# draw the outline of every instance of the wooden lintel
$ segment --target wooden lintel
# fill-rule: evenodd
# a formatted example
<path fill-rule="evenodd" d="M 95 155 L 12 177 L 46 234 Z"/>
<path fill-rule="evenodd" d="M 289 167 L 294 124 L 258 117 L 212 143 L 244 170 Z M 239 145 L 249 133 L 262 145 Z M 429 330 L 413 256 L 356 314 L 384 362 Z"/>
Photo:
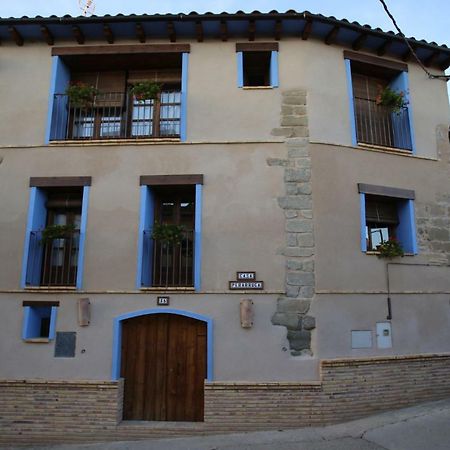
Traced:
<path fill-rule="evenodd" d="M 103 33 L 106 40 L 109 44 L 113 44 L 114 42 L 114 36 L 112 32 L 111 28 L 108 24 L 104 24 L 103 27 Z"/>
<path fill-rule="evenodd" d="M 306 23 L 303 29 L 301 36 L 302 40 L 307 40 L 309 37 L 311 33 L 313 23 L 312 19 L 307 19 Z"/>
<path fill-rule="evenodd" d="M 353 41 L 352 45 L 352 49 L 356 51 L 360 50 L 363 46 L 368 37 L 368 33 L 362 33 Z"/>
<path fill-rule="evenodd" d="M 429 67 L 433 65 L 436 62 L 440 55 L 440 52 L 438 51 L 434 51 L 432 55 L 427 58 L 424 62 L 425 67 Z"/>
<path fill-rule="evenodd" d="M 41 25 L 41 32 L 44 38 L 44 39 L 48 45 L 54 45 L 54 38 L 47 26 L 43 25 Z"/>
<path fill-rule="evenodd" d="M 248 26 L 248 39 L 249 41 L 253 41 L 255 40 L 255 36 L 256 28 L 255 20 L 250 20 Z"/>
<path fill-rule="evenodd" d="M 341 27 L 337 25 L 332 28 L 332 29 L 326 36 L 324 41 L 326 45 L 330 45 L 334 43 L 340 28 Z"/>
<path fill-rule="evenodd" d="M 196 31 L 196 35 L 198 43 L 199 42 L 203 42 L 204 38 L 204 36 L 203 25 L 201 21 L 196 21 L 195 27 Z"/>
<path fill-rule="evenodd" d="M 136 23 L 136 36 L 140 43 L 145 43 L 146 41 L 146 36 L 145 32 L 141 23 Z"/>
<path fill-rule="evenodd" d="M 85 37 L 79 26 L 75 25 L 73 26 L 72 27 L 72 31 L 77 43 L 81 45 L 85 43 Z"/>
<path fill-rule="evenodd" d="M 14 26 L 10 26 L 9 29 L 9 31 L 13 40 L 15 41 L 16 45 L 21 46 L 23 46 L 24 42 L 24 39 Z"/>
<path fill-rule="evenodd" d="M 279 51 L 279 46 L 278 42 L 254 42 L 250 43 L 246 42 L 244 43 L 236 43 L 236 52 L 247 52 L 245 51 L 251 52 L 260 51 L 264 52 L 271 51 Z"/>
<path fill-rule="evenodd" d="M 281 20 L 277 20 L 275 24 L 274 35 L 275 40 L 277 41 L 281 40 L 282 32 L 282 22 Z"/>
<path fill-rule="evenodd" d="M 144 175 L 140 177 L 140 185 L 182 185 L 203 184 L 203 174 L 188 174 L 186 175 Z"/>
<path fill-rule="evenodd" d="M 228 41 L 228 29 L 227 22 L 224 20 L 223 19 L 220 23 L 220 32 L 221 40 L 225 42 L 226 41 Z"/>
<path fill-rule="evenodd" d="M 167 24 L 167 28 L 168 36 L 171 43 L 176 42 L 176 33 L 174 23 L 171 21 L 170 20 Z"/>
<path fill-rule="evenodd" d="M 73 187 L 90 186 L 92 182 L 92 177 L 88 176 L 69 176 L 67 177 L 31 177 L 29 182 L 30 187 Z"/>
<path fill-rule="evenodd" d="M 378 66 L 400 71 L 408 72 L 408 65 L 406 64 L 388 59 L 382 58 L 348 50 L 343 51 L 344 58 L 364 63 Z"/>
<path fill-rule="evenodd" d="M 377 48 L 377 52 L 376 50 L 378 56 L 382 56 L 385 55 L 390 46 L 393 42 L 393 40 L 392 39 L 388 39 L 384 41 L 382 45 Z"/>
<path fill-rule="evenodd" d="M 80 47 L 76 46 L 62 47 L 52 47 L 52 56 L 80 55 L 109 54 L 136 54 L 159 53 L 190 53 L 190 44 L 124 44 L 122 45 L 116 45 L 112 46 L 108 45 L 95 45 Z"/>

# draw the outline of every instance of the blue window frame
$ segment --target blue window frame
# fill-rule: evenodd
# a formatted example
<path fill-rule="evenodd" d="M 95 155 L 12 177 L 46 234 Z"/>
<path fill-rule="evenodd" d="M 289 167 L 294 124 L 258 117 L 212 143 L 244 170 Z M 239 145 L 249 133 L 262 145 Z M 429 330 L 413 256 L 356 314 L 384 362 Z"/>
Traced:
<path fill-rule="evenodd" d="M 25 238 L 23 256 L 21 280 L 21 288 L 42 286 L 61 285 L 72 286 L 81 290 L 83 279 L 84 253 L 90 185 L 91 181 L 90 177 L 82 177 L 84 185 L 78 186 L 82 194 L 80 219 L 77 223 L 74 230 L 62 237 L 48 240 L 43 239 L 43 231 L 48 224 L 48 207 L 47 202 L 50 189 L 41 184 L 47 184 L 45 178 L 31 179 L 28 215 Z M 52 187 L 53 192 L 68 186 L 74 188 L 74 177 L 60 177 L 59 186 Z M 45 273 L 44 266 L 52 268 L 53 276 Z"/>
<path fill-rule="evenodd" d="M 414 191 L 396 188 L 378 186 L 363 184 L 359 184 L 358 187 L 360 198 L 360 243 L 362 252 L 375 251 L 377 245 L 391 238 L 397 239 L 401 245 L 405 253 L 410 254 L 417 254 L 418 250 L 416 234 L 414 206 L 414 202 L 415 196 Z"/>
<path fill-rule="evenodd" d="M 416 153 L 411 101 L 409 91 L 408 68 L 405 64 L 345 51 L 344 53 L 349 103 L 352 145 L 365 144 L 411 151 L 412 153 Z M 380 103 L 380 93 L 387 88 L 402 95 L 404 99 L 404 107 L 395 109 Z"/>
<path fill-rule="evenodd" d="M 239 44 L 236 44 L 237 72 L 237 83 L 239 88 L 248 87 L 271 87 L 275 88 L 279 86 L 278 67 L 278 43 L 251 43 Z"/>
<path fill-rule="evenodd" d="M 173 175 L 166 178 L 163 185 L 159 184 L 158 176 L 141 177 L 140 198 L 140 211 L 137 262 L 136 285 L 138 289 L 149 287 L 186 287 L 193 286 L 197 292 L 201 289 L 202 232 L 203 175 L 189 175 L 181 177 L 192 177 L 197 180 L 191 184 L 180 185 L 178 175 Z M 162 247 L 153 237 L 152 231 L 155 221 L 155 211 L 159 209 L 158 199 L 165 190 L 170 191 L 171 186 L 177 186 L 178 191 L 183 185 L 191 194 L 194 206 L 193 221 L 193 230 L 184 228 L 181 241 L 178 245 L 168 244 Z M 180 207 L 189 206 L 181 202 Z M 174 264 L 175 259 L 179 262 Z"/>
<path fill-rule="evenodd" d="M 51 302 L 51 304 L 36 302 L 30 302 L 30 304 L 24 302 L 22 334 L 22 339 L 26 340 L 39 339 L 46 339 L 51 340 L 55 339 L 56 331 L 56 322 L 58 302 Z"/>

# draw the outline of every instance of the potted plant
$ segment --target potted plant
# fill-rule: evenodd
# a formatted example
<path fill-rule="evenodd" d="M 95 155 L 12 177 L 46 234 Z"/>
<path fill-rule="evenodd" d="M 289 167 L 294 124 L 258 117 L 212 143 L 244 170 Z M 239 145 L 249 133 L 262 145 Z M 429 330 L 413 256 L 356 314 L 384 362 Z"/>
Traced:
<path fill-rule="evenodd" d="M 72 234 L 75 230 L 75 226 L 73 224 L 67 225 L 62 225 L 52 224 L 54 225 L 49 225 L 42 230 L 42 236 L 41 241 L 44 243 L 51 241 L 55 239 L 67 238 L 72 236 Z"/>
<path fill-rule="evenodd" d="M 86 107 L 90 106 L 94 102 L 95 97 L 98 93 L 98 89 L 91 85 L 81 82 L 72 82 L 66 89 L 65 93 L 69 98 L 72 106 L 79 107 Z"/>
<path fill-rule="evenodd" d="M 149 100 L 157 98 L 158 94 L 161 90 L 161 86 L 157 83 L 146 80 L 135 84 L 131 89 L 131 92 L 138 101 L 142 101 Z"/>
<path fill-rule="evenodd" d="M 176 245 L 180 244 L 183 238 L 184 227 L 180 225 L 169 224 L 157 223 L 155 222 L 152 232 L 151 236 L 153 240 L 159 241 L 163 243 L 172 243 Z"/>
<path fill-rule="evenodd" d="M 377 251 L 379 252 L 378 257 L 383 258 L 391 259 L 398 256 L 402 257 L 404 256 L 404 252 L 402 247 L 398 240 L 394 238 L 390 238 L 389 240 L 383 242 L 377 246 Z"/>
<path fill-rule="evenodd" d="M 405 93 L 402 91 L 396 91 L 388 87 L 383 87 L 379 85 L 379 92 L 376 98 L 376 104 L 384 106 L 388 108 L 393 112 L 398 114 L 409 104 L 405 97 Z"/>

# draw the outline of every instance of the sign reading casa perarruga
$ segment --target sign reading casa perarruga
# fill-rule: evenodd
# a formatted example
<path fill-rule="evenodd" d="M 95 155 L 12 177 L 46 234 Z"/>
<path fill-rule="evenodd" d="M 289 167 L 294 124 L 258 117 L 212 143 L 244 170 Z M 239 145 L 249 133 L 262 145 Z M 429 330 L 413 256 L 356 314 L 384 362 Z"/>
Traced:
<path fill-rule="evenodd" d="M 264 290 L 264 281 L 256 281 L 256 272 L 252 271 L 246 271 L 244 272 L 236 272 L 236 281 L 229 281 L 229 290 Z"/>

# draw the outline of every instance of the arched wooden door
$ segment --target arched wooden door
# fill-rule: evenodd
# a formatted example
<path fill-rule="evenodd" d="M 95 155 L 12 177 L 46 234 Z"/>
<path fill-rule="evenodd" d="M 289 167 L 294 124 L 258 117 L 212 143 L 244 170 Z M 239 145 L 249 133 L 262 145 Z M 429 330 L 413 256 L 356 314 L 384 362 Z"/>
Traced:
<path fill-rule="evenodd" d="M 150 314 L 122 321 L 121 370 L 121 377 L 125 378 L 123 420 L 174 421 L 203 421 L 204 411 L 204 382 L 207 372 L 206 358 L 207 352 L 207 327 L 205 322 L 181 315 L 169 314 Z"/>

